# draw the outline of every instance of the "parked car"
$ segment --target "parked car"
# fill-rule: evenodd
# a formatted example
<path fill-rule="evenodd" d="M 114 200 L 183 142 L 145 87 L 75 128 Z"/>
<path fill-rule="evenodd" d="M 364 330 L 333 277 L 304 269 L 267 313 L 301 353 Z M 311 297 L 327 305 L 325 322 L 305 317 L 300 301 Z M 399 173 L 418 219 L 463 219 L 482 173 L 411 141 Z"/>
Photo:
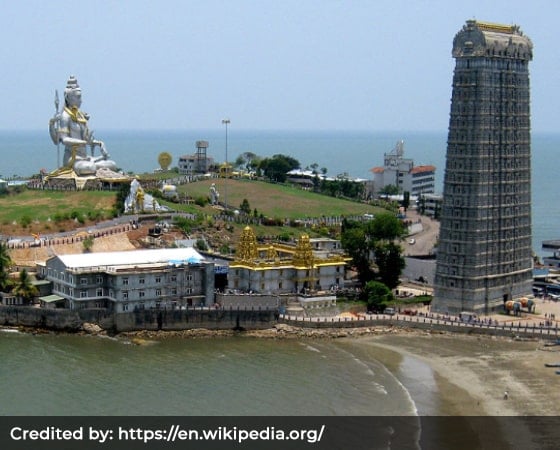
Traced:
<path fill-rule="evenodd" d="M 387 309 L 386 307 L 383 313 L 387 315 L 394 315 L 396 313 L 395 308 L 389 307 Z"/>

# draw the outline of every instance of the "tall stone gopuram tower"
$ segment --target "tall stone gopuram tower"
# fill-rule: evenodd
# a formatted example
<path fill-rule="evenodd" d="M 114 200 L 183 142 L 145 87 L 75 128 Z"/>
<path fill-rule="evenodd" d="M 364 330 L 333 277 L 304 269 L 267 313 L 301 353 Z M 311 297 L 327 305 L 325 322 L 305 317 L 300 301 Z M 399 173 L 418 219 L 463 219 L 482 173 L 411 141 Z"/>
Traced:
<path fill-rule="evenodd" d="M 463 28 L 455 36 L 452 53 L 456 61 L 453 82 L 440 234 L 434 288 L 433 311 L 455 313 L 469 310 L 483 315 L 503 307 L 503 303 L 531 293 L 532 283 L 530 108 L 529 74 L 528 65 L 532 57 L 532 41 L 520 31 L 519 27 L 468 20 Z"/>

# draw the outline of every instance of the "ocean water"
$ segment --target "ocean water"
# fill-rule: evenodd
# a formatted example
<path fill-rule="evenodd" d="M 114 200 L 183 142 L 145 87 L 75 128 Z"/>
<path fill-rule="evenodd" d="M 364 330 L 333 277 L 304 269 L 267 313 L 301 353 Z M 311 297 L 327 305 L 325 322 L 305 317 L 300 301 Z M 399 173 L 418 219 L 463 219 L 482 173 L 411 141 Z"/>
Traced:
<path fill-rule="evenodd" d="M 373 358 L 365 358 L 350 345 L 335 341 L 265 340 L 246 338 L 172 339 L 140 346 L 109 338 L 57 335 L 32 335 L 0 330 L 0 383 L 11 388 L 0 390 L 0 415 L 179 415 L 183 416 L 218 415 L 288 416 L 303 415 L 379 415 L 394 416 L 423 414 L 437 414 L 437 388 L 429 383 L 430 376 L 417 376 L 422 370 L 431 375 L 430 369 L 417 362 L 404 361 L 399 369 L 413 381 L 408 388 L 382 364 Z M 421 412 L 413 399 L 414 383 L 422 383 Z"/>
<path fill-rule="evenodd" d="M 356 178 L 372 179 L 371 168 L 383 164 L 383 154 L 392 150 L 398 140 L 404 140 L 405 157 L 412 158 L 416 165 L 429 164 L 436 166 L 436 191 L 443 192 L 447 132 L 420 133 L 416 132 L 314 131 L 237 131 L 231 125 L 228 132 L 228 161 L 233 161 L 243 153 L 249 151 L 263 157 L 279 154 L 286 154 L 298 160 L 303 168 L 317 162 L 319 168 L 327 167 L 327 175 L 334 176 L 344 173 Z M 96 137 L 104 141 L 111 156 L 123 170 L 140 173 L 154 170 L 157 166 L 158 154 L 165 150 L 173 156 L 172 166 L 176 166 L 180 156 L 194 153 L 196 140 L 206 140 L 210 143 L 206 154 L 219 162 L 225 161 L 226 146 L 224 130 L 186 130 L 182 131 L 110 131 L 103 133 L 96 133 Z M 533 250 L 542 257 L 541 241 L 560 238 L 560 204 L 557 200 L 556 186 L 553 182 L 560 171 L 560 160 L 557 156 L 560 145 L 560 134 L 533 133 L 532 142 Z M 0 178 L 7 178 L 16 175 L 24 176 L 38 172 L 42 168 L 50 171 L 57 167 L 57 160 L 62 157 L 63 150 L 53 145 L 46 129 L 42 131 L 0 131 L 0 153 L 2 160 L 0 167 Z"/>

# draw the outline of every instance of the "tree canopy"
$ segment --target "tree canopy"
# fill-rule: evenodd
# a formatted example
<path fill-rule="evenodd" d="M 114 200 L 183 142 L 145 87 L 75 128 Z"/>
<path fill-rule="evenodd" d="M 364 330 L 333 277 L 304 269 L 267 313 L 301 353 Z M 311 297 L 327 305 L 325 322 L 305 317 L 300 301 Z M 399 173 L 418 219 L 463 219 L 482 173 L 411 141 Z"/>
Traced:
<path fill-rule="evenodd" d="M 7 245 L 1 242 L 0 243 L 0 291 L 4 291 L 8 286 L 8 280 L 9 270 L 12 264 L 12 261 L 10 257 Z"/>
<path fill-rule="evenodd" d="M 12 291 L 13 294 L 25 300 L 30 300 L 38 294 L 38 290 L 32 283 L 32 279 L 29 275 L 26 269 L 22 269 Z"/>
<path fill-rule="evenodd" d="M 400 275 L 405 265 L 401 247 L 398 242 L 404 237 L 406 231 L 401 221 L 391 213 L 377 214 L 374 219 L 363 222 L 353 221 L 344 221 L 341 237 L 341 244 L 352 259 L 353 264 L 357 272 L 360 281 L 364 287 L 368 281 L 379 280 L 391 289 L 397 286 Z"/>
<path fill-rule="evenodd" d="M 367 307 L 368 311 L 380 311 L 384 309 L 384 307 L 394 299 L 390 289 L 384 284 L 380 282 L 376 281 L 368 281 L 364 287 L 364 295 L 367 301 Z"/>
<path fill-rule="evenodd" d="M 283 182 L 287 179 L 287 173 L 292 170 L 300 168 L 300 164 L 299 161 L 289 156 L 280 154 L 276 154 L 271 158 L 265 158 L 260 161 L 259 168 L 265 176 L 274 181 Z"/>

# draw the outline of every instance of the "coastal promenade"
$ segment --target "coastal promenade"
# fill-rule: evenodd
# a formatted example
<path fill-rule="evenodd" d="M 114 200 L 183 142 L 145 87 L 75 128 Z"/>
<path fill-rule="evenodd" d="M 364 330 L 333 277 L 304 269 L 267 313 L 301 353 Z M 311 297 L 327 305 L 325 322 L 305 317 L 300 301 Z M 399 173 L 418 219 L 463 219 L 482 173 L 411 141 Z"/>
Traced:
<path fill-rule="evenodd" d="M 559 340 L 560 330 L 557 323 L 552 326 L 545 326 L 532 321 L 507 321 L 503 322 L 486 320 L 467 322 L 461 321 L 458 317 L 435 315 L 430 314 L 412 316 L 401 314 L 396 315 L 374 314 L 361 314 L 356 316 L 316 317 L 298 317 L 286 315 L 280 315 L 279 322 L 295 327 L 317 329 L 342 328 L 363 328 L 380 326 L 416 329 L 430 331 L 469 334 L 478 334 L 513 337 L 536 338 L 546 340 Z"/>

